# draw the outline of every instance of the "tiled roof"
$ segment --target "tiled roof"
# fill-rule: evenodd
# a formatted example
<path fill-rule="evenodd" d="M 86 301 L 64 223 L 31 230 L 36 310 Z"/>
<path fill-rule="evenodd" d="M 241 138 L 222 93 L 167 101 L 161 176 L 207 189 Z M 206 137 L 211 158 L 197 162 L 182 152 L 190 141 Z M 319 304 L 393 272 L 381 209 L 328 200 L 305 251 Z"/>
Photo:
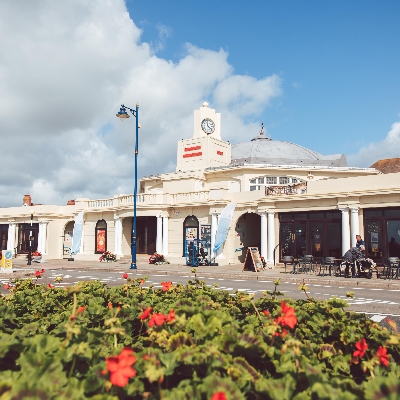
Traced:
<path fill-rule="evenodd" d="M 383 159 L 378 161 L 373 164 L 370 168 L 374 168 L 385 174 L 390 173 L 400 172 L 400 158 L 392 158 L 388 159 Z"/>

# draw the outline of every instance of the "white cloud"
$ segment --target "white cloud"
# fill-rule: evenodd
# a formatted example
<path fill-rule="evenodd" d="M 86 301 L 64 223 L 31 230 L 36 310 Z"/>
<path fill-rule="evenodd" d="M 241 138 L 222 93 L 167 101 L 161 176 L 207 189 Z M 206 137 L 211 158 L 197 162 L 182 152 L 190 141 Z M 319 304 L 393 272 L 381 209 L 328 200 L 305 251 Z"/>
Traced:
<path fill-rule="evenodd" d="M 346 156 L 349 165 L 351 166 L 368 167 L 380 159 L 395 158 L 400 158 L 400 122 L 395 122 L 392 126 L 385 139 L 378 142 L 373 142 L 363 146 L 356 154 Z"/>
<path fill-rule="evenodd" d="M 19 205 L 24 194 L 32 193 L 34 203 L 64 202 L 77 197 L 100 198 L 133 191 L 134 117 L 122 124 L 114 117 L 121 103 L 133 108 L 138 100 L 140 104 L 139 118 L 141 123 L 139 150 L 139 176 L 170 171 L 175 169 L 177 140 L 192 136 L 193 111 L 206 100 L 223 115 L 222 133 L 225 140 L 240 141 L 244 131 L 251 129 L 256 135 L 259 123 L 249 122 L 260 114 L 273 98 L 281 94 L 281 79 L 275 75 L 258 80 L 252 77 L 236 75 L 227 60 L 228 54 L 222 50 L 216 52 L 187 44 L 182 58 L 176 64 L 156 56 L 148 43 L 141 42 L 141 32 L 130 18 L 123 0 L 71 0 L 67 2 L 57 2 L 50 0 L 17 0 L 0 2 L 0 134 L 2 153 L 1 159 L 0 206 Z M 170 34 L 170 28 L 159 26 L 161 44 Z"/>

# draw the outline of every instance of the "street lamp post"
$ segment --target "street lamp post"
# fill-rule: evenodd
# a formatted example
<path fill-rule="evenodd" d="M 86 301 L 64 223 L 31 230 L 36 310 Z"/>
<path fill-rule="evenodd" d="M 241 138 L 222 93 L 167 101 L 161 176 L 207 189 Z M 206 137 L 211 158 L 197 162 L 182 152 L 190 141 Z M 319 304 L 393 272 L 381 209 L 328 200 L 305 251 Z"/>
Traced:
<path fill-rule="evenodd" d="M 130 117 L 126 110 L 129 110 L 136 119 L 136 129 L 135 152 L 135 161 L 134 184 L 134 214 L 133 218 L 132 239 L 131 247 L 132 251 L 132 259 L 130 269 L 137 269 L 137 256 L 136 258 L 137 251 L 137 247 L 136 214 L 137 190 L 137 170 L 138 148 L 138 136 L 139 124 L 138 119 L 139 103 L 136 104 L 136 109 L 134 110 L 121 104 L 120 111 L 115 115 L 122 121 Z"/>
<path fill-rule="evenodd" d="M 30 225 L 29 242 L 29 246 L 28 261 L 27 265 L 31 265 L 32 255 L 32 250 L 33 232 L 33 227 L 32 229 L 33 223 L 33 216 L 34 212 L 32 209 L 30 212 Z"/>

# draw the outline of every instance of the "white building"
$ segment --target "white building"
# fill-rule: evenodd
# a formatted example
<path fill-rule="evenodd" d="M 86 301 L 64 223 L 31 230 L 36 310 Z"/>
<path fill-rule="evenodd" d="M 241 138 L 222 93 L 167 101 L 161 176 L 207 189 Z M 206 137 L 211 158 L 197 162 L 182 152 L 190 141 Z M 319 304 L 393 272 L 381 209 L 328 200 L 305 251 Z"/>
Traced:
<path fill-rule="evenodd" d="M 191 137 L 178 142 L 176 172 L 143 177 L 140 182 L 140 192 L 137 196 L 137 253 L 151 254 L 155 251 L 166 255 L 169 261 L 184 263 L 185 241 L 186 237 L 199 237 L 202 225 L 210 230 L 213 243 L 220 213 L 227 204 L 235 202 L 236 206 L 226 242 L 216 256 L 219 264 L 233 264 L 243 261 L 244 251 L 234 251 L 249 246 L 258 246 L 262 255 L 270 262 L 285 255 L 341 256 L 355 241 L 355 235 L 360 233 L 366 241 L 367 255 L 375 259 L 400 254 L 400 173 L 382 174 L 374 168 L 349 168 L 343 155 L 323 156 L 313 151 L 292 143 L 270 140 L 262 130 L 252 141 L 233 145 L 223 140 L 221 116 L 205 102 L 194 114 L 194 129 Z M 74 220 L 79 211 L 85 211 L 83 237 L 83 250 L 75 259 L 97 260 L 104 248 L 120 256 L 130 256 L 131 246 L 133 195 L 120 194 L 108 199 L 76 199 L 74 203 L 66 206 L 43 205 L 0 208 L 0 245 L 10 250 L 16 248 L 19 253 L 28 251 L 28 236 L 30 229 L 30 212 L 34 210 L 33 221 L 34 246 L 48 259 L 65 257 L 64 248 L 70 246 Z"/>

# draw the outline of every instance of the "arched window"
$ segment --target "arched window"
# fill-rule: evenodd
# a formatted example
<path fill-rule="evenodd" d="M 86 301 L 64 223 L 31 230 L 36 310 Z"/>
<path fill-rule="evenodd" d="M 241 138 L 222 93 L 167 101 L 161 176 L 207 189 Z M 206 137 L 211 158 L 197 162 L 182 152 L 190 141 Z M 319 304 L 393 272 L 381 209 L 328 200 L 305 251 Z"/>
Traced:
<path fill-rule="evenodd" d="M 188 243 L 194 239 L 198 239 L 199 228 L 199 224 L 198 219 L 194 216 L 193 215 L 185 218 L 183 225 L 183 250 L 184 256 L 188 256 Z"/>
<path fill-rule="evenodd" d="M 107 224 L 105 220 L 99 220 L 96 225 L 95 232 L 95 254 L 100 254 L 104 253 L 107 249 Z"/>

